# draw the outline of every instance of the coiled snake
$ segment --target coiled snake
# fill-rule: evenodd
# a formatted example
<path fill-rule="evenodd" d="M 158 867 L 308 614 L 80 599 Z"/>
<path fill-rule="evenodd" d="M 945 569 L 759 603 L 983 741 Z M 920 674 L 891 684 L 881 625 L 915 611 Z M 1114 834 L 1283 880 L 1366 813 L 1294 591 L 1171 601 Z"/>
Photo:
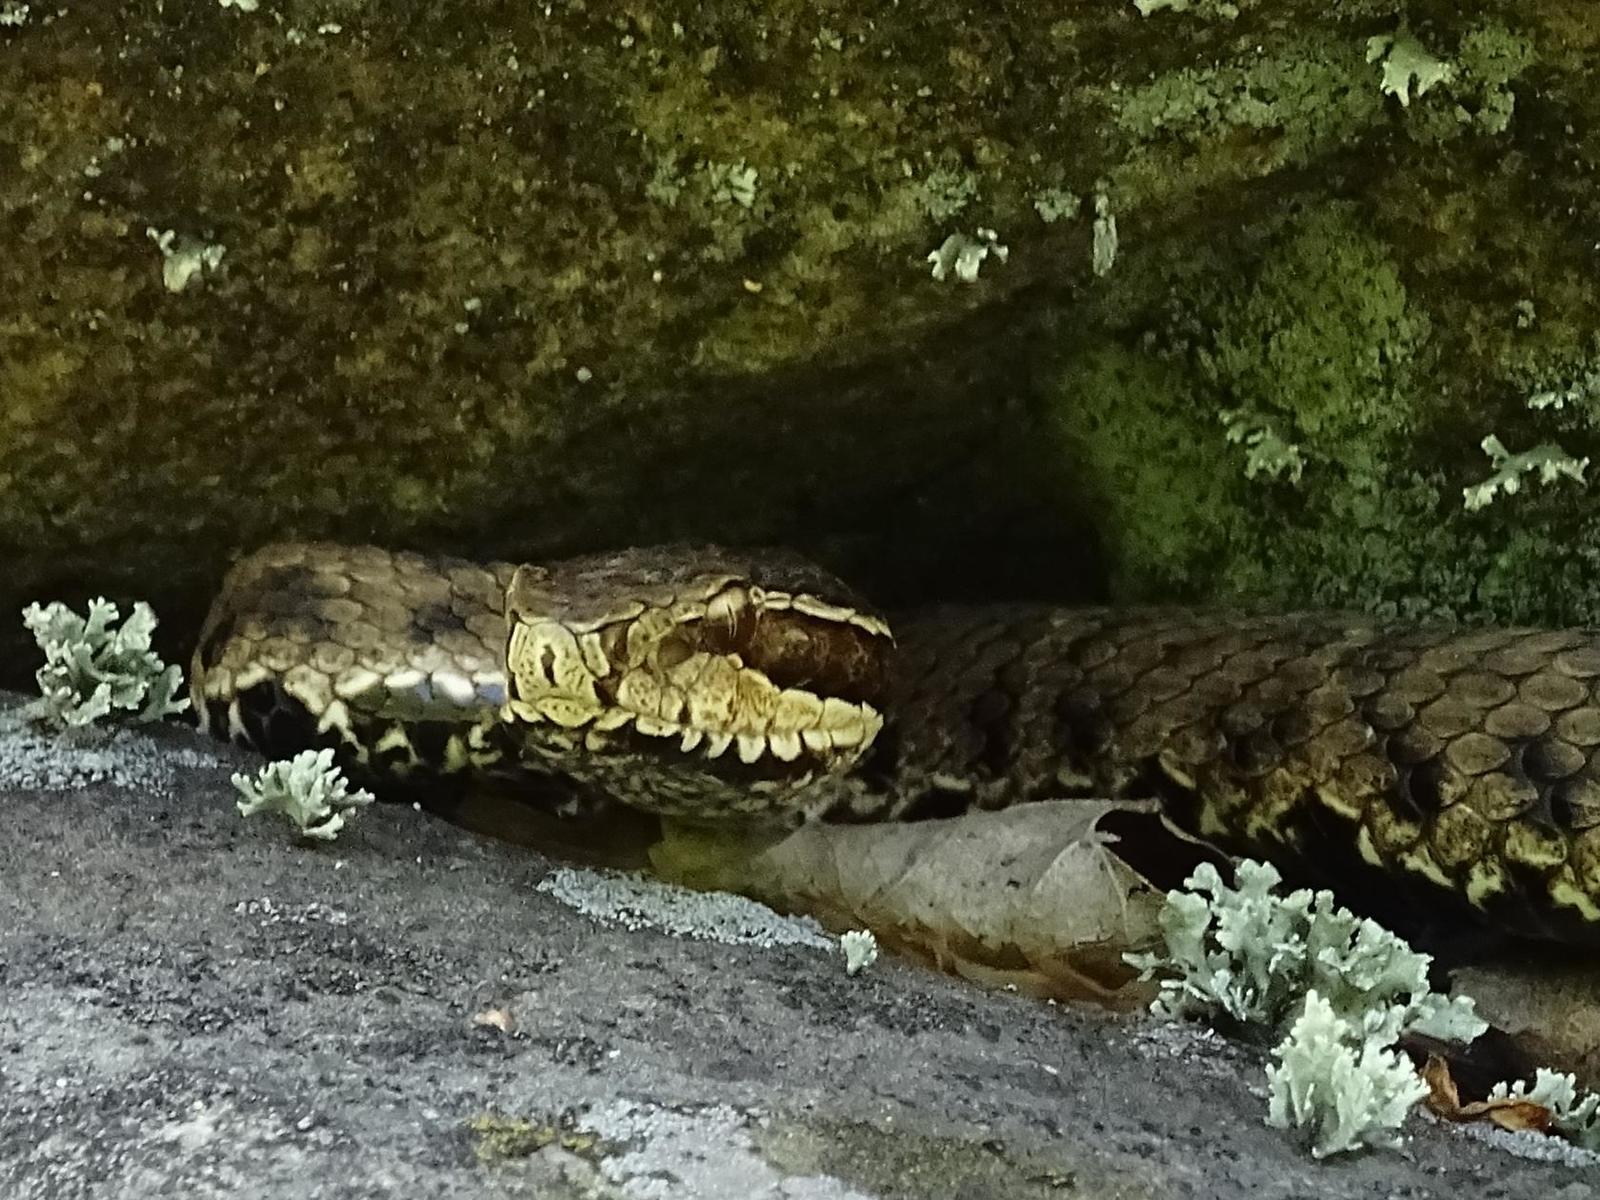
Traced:
<path fill-rule="evenodd" d="M 333 745 L 352 770 L 392 781 L 500 777 L 556 812 L 594 810 L 612 804 L 694 818 L 909 820 L 1055 797 L 1156 797 L 1176 824 L 1229 852 L 1254 854 L 1326 879 L 1360 871 L 1394 886 L 1407 903 L 1465 916 L 1518 935 L 1600 944 L 1600 632 L 1385 622 L 1335 614 L 1248 616 L 1203 611 L 1002 605 L 936 608 L 887 621 L 836 580 L 790 556 L 662 547 L 523 567 L 323 544 L 283 544 L 258 551 L 231 569 L 207 620 L 191 665 L 191 688 L 203 727 L 271 754 L 311 745 Z"/>

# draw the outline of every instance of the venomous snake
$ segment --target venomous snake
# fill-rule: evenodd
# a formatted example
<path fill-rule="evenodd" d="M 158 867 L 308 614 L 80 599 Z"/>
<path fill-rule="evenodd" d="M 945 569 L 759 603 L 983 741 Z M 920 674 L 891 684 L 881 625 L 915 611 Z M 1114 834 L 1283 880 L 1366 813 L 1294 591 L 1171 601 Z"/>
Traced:
<path fill-rule="evenodd" d="M 1254 616 L 1194 610 L 990 605 L 934 608 L 888 620 L 820 569 L 786 555 L 662 547 L 524 566 L 299 542 L 265 547 L 230 569 L 191 660 L 191 690 L 202 727 L 270 754 L 328 744 L 352 772 L 387 781 L 507 780 L 552 812 L 596 812 L 611 804 L 676 816 L 880 821 L 941 817 L 1046 798 L 1156 798 L 1176 825 L 1232 853 L 1251 853 L 1315 878 L 1379 881 L 1409 905 L 1519 936 L 1600 945 L 1600 632 L 1397 623 L 1323 612 Z"/>

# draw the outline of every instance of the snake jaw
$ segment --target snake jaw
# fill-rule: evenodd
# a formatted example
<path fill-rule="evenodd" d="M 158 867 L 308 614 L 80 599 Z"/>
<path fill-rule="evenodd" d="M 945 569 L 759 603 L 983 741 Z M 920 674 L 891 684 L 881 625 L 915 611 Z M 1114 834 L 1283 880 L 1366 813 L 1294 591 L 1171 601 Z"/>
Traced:
<path fill-rule="evenodd" d="M 819 598 L 814 592 L 754 582 L 745 572 L 716 569 L 619 583 L 614 560 L 602 560 L 607 595 L 626 594 L 629 600 L 590 612 L 572 604 L 584 586 L 539 566 L 520 569 L 507 591 L 507 663 L 510 685 L 504 716 L 522 727 L 531 750 L 578 774 L 606 776 L 610 787 L 621 766 L 647 763 L 656 778 L 676 770 L 704 791 L 708 782 L 772 785 L 742 797 L 804 787 L 819 775 L 843 771 L 858 761 L 883 725 L 876 699 L 886 682 L 885 664 L 891 645 L 884 621 L 856 607 Z"/>

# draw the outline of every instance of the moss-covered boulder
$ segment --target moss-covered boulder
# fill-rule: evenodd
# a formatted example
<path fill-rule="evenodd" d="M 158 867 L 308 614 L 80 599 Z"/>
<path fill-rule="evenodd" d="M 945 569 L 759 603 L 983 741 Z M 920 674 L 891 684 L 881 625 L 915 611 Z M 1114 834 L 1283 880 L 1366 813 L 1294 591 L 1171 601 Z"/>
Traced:
<path fill-rule="evenodd" d="M 1100 5 L 800 4 L 387 3 L 186 0 L 158 10 L 0 5 L 0 546 L 8 564 L 0 602 L 106 593 L 152 600 L 181 640 L 230 554 L 271 537 L 326 536 L 525 557 L 670 536 L 789 542 L 819 554 L 894 600 L 933 594 L 1261 598 L 1569 621 L 1592 609 L 1596 537 L 1580 473 L 1600 392 L 1595 275 L 1600 102 L 1587 81 L 1599 34 L 1573 4 L 1159 0 Z M 1526 486 L 1470 509 L 1462 494 L 1499 472 Z"/>

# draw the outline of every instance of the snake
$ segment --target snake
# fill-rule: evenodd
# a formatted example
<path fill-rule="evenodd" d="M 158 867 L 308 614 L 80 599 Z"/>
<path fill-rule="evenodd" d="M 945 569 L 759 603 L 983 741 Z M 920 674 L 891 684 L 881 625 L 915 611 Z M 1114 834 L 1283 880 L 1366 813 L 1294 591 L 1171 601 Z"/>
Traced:
<path fill-rule="evenodd" d="M 1260 857 L 1353 896 L 1387 894 L 1398 910 L 1443 926 L 1575 945 L 1600 946 L 1600 630 L 1477 626 L 1338 613 L 1022 603 L 943 604 L 887 615 L 833 575 L 795 554 L 701 546 L 639 547 L 539 564 L 486 561 L 315 541 L 263 546 L 229 568 L 201 629 L 188 680 L 202 729 L 270 756 L 325 746 L 357 777 L 420 790 L 492 780 L 558 815 L 600 814 L 613 807 L 699 821 L 892 822 L 942 819 L 1042 800 L 1152 800 L 1174 827 L 1228 854 Z"/>

